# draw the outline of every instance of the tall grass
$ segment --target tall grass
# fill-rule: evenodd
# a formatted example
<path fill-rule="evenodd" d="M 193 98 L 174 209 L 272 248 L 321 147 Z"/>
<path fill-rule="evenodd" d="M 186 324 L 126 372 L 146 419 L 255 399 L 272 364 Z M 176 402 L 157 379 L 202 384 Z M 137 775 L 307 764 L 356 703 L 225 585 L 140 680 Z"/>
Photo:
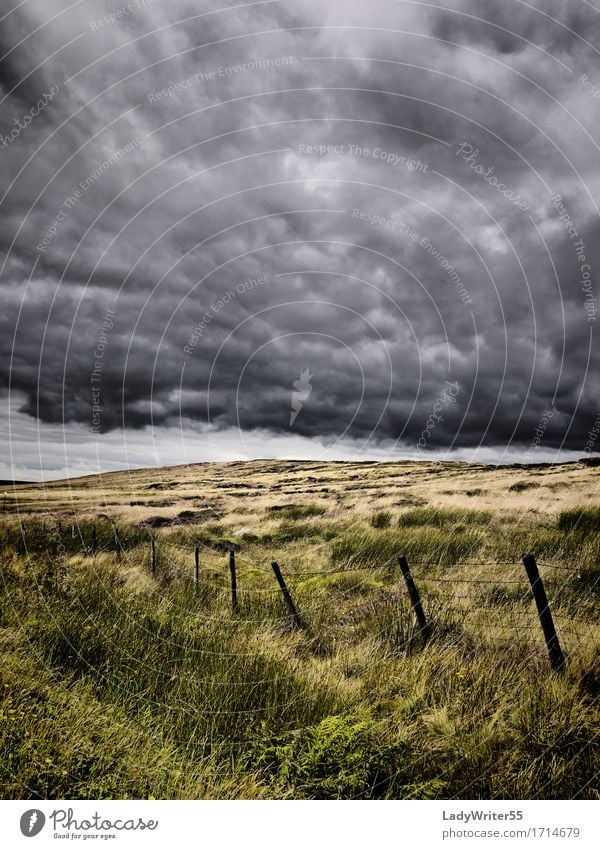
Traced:
<path fill-rule="evenodd" d="M 331 558 L 332 563 L 346 568 L 390 566 L 396 562 L 400 553 L 412 560 L 454 564 L 474 556 L 484 544 L 485 536 L 481 531 L 462 527 L 450 533 L 439 527 L 409 527 L 396 530 L 384 530 L 377 533 L 369 528 L 357 528 L 343 534 L 333 542 Z"/>
<path fill-rule="evenodd" d="M 597 543 L 594 532 L 581 533 L 581 517 L 524 529 L 498 523 L 486 511 L 417 509 L 400 514 L 397 526 L 365 520 L 350 528 L 334 525 L 314 513 L 268 511 L 268 534 L 246 539 L 229 537 L 227 526 L 163 529 L 158 533 L 159 579 L 148 575 L 148 533 L 134 526 L 122 529 L 126 545 L 120 564 L 110 553 L 110 526 L 101 538 L 107 550 L 92 558 L 80 541 L 57 556 L 47 527 L 30 523 L 27 555 L 20 548 L 16 526 L 4 527 L 0 575 L 0 643 L 4 659 L 0 672 L 0 794 L 5 798 L 466 798 L 598 798 L 596 777 L 600 763 L 600 672 Z M 569 643 L 569 666 L 561 676 L 550 673 L 528 588 L 499 564 L 510 552 L 518 570 L 520 552 L 534 543 L 561 568 L 541 567 L 559 627 L 573 619 L 590 639 Z M 420 642 L 395 563 L 401 552 L 415 568 L 433 633 L 426 647 Z M 286 545 L 285 575 L 308 628 L 294 631 L 267 562 L 275 544 Z M 223 549 L 229 542 L 238 546 L 239 612 L 232 615 Z M 201 587 L 191 584 L 193 545 L 202 545 Z M 465 600 L 465 583 L 475 575 L 475 588 Z M 477 558 L 486 563 L 475 573 Z"/>
<path fill-rule="evenodd" d="M 453 508 L 418 507 L 407 511 L 399 517 L 398 522 L 399 527 L 420 527 L 449 528 L 453 526 L 473 526 L 488 525 L 493 517 L 488 511 Z"/>
<path fill-rule="evenodd" d="M 583 534 L 591 534 L 600 532 L 600 506 L 590 506 L 569 509 L 560 512 L 558 517 L 557 524 L 560 531 L 567 532 L 577 532 Z"/>
<path fill-rule="evenodd" d="M 309 503 L 301 505 L 297 504 L 279 505 L 274 505 L 269 508 L 268 512 L 275 515 L 279 518 L 293 520 L 316 517 L 320 516 L 326 513 L 327 508 L 322 505 Z"/>

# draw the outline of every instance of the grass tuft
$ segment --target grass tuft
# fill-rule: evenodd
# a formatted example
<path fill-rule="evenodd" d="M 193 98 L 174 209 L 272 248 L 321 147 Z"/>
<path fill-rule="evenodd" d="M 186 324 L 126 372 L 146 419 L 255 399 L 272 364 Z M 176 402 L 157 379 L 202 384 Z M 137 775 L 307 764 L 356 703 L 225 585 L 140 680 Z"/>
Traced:
<path fill-rule="evenodd" d="M 559 530 L 565 533 L 575 532 L 584 535 L 600 533 L 600 506 L 593 506 L 591 507 L 578 507 L 562 511 L 558 514 L 557 525 Z"/>
<path fill-rule="evenodd" d="M 392 516 L 391 511 L 378 511 L 371 516 L 369 522 L 371 527 L 379 529 L 385 528 L 389 528 L 391 524 Z"/>

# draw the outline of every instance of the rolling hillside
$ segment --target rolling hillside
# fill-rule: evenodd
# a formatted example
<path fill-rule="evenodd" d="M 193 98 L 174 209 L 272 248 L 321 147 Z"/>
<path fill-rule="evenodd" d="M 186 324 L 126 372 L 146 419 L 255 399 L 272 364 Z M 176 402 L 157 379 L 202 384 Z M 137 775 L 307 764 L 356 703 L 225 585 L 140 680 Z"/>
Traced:
<path fill-rule="evenodd" d="M 0 636 L 5 662 L 1 671 L 0 740 L 6 755 L 0 768 L 1 793 L 6 798 L 117 798 L 132 797 L 195 798 L 598 798 L 600 661 L 599 591 L 600 467 L 591 463 L 497 468 L 459 463 L 344 463 L 256 461 L 123 472 L 7 489 L 0 528 L 2 585 Z M 553 673 L 521 554 L 535 554 L 567 665 Z M 428 641 L 417 625 L 397 559 L 405 555 L 420 594 L 430 633 Z M 302 623 L 296 627 L 270 565 L 277 560 Z M 232 606 L 230 563 L 235 562 L 237 596 Z"/>

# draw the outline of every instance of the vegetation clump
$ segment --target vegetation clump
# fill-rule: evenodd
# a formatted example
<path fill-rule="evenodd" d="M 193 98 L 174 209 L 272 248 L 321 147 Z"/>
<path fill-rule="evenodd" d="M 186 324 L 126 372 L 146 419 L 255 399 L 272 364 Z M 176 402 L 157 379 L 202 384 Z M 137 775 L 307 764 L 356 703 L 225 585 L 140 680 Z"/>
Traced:
<path fill-rule="evenodd" d="M 309 503 L 304 505 L 295 504 L 283 505 L 274 505 L 269 508 L 269 512 L 277 515 L 278 518 L 290 520 L 297 520 L 314 517 L 321 516 L 326 512 L 326 508 L 322 505 Z"/>
<path fill-rule="evenodd" d="M 371 516 L 369 522 L 371 527 L 380 529 L 390 527 L 392 519 L 392 515 L 390 511 L 378 511 Z"/>
<path fill-rule="evenodd" d="M 558 529 L 566 533 L 573 532 L 586 535 L 600 532 L 600 506 L 591 506 L 589 507 L 577 507 L 561 511 L 558 516 L 557 523 Z"/>

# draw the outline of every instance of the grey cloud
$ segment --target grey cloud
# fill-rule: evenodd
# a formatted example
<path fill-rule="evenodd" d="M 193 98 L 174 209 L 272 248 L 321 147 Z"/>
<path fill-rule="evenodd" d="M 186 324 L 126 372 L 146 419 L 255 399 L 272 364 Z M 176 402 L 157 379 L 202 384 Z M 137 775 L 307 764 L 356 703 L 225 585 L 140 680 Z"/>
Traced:
<path fill-rule="evenodd" d="M 568 27 L 592 41 L 598 17 L 582 6 L 576 16 L 552 3 L 544 6 L 564 27 L 523 5 L 509 15 L 496 4 L 465 2 L 438 11 L 415 4 L 332 4 L 325 12 L 315 3 L 276 3 L 174 23 L 209 10 L 190 3 L 158 3 L 92 30 L 89 8 L 78 7 L 24 42 L 0 68 L 5 91 L 63 43 L 84 34 L 7 99 L 1 132 L 55 79 L 61 82 L 61 94 L 4 152 L 3 192 L 38 145 L 43 145 L 6 195 L 0 240 L 3 261 L 2 385 L 19 393 L 21 413 L 51 425 L 91 427 L 91 373 L 99 371 L 100 432 L 175 428 L 181 419 L 225 433 L 236 427 L 280 439 L 290 434 L 289 412 L 293 383 L 305 368 L 313 374 L 311 392 L 294 424 L 295 435 L 329 444 L 337 438 L 414 446 L 447 379 L 460 384 L 460 394 L 431 434 L 431 447 L 527 446 L 548 407 L 557 410 L 544 437 L 544 447 L 582 450 L 598 410 L 597 352 L 589 354 L 591 301 L 580 281 L 583 265 L 550 197 L 560 194 L 582 237 L 591 270 L 598 266 L 596 199 L 598 152 L 578 124 L 528 78 L 568 105 L 583 123 L 599 103 L 556 60 L 594 78 L 594 53 Z M 63 7 L 39 2 L 11 15 L 5 50 Z M 116 310 L 98 368 L 95 354 L 106 308 Z M 477 165 L 528 203 L 523 212 L 477 169 Z M 463 141 L 478 152 L 470 162 L 456 152 Z M 115 10 L 107 3 L 95 3 L 94 21 Z M 323 154 L 302 152 L 300 145 L 324 146 Z M 531 45 L 501 30 L 513 29 Z M 548 256 L 535 225 L 548 242 Z"/>

